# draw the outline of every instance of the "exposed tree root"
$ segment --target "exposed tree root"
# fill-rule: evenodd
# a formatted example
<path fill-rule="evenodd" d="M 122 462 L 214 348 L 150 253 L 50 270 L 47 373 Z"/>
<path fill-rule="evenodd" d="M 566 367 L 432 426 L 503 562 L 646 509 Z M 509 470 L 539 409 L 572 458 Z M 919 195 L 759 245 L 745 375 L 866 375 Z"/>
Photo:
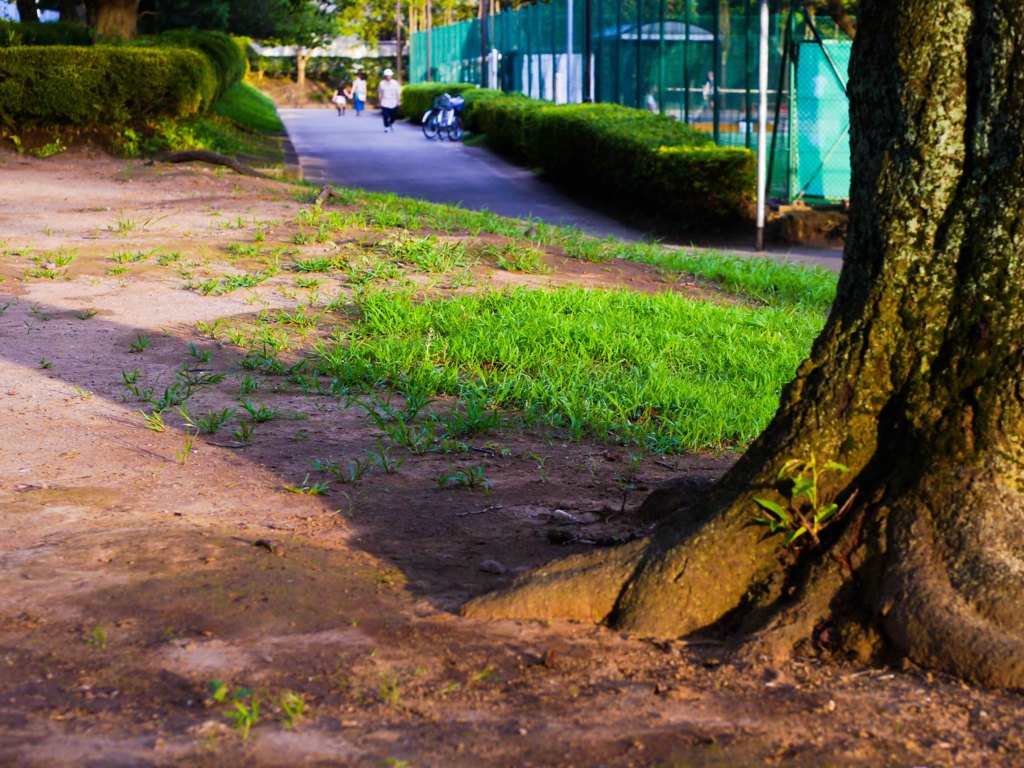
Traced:
<path fill-rule="evenodd" d="M 242 175 L 266 179 L 271 177 L 231 157 L 218 153 L 206 150 L 184 150 L 159 157 L 160 161 L 170 163 L 197 162 L 203 162 L 227 167 Z"/>
<path fill-rule="evenodd" d="M 519 578 L 506 590 L 486 594 L 472 600 L 462 607 L 463 615 L 479 618 L 547 619 L 554 618 L 600 622 L 608 618 L 623 587 L 638 563 L 647 541 L 641 540 L 618 548 L 579 555 L 557 561 L 537 569 Z"/>
<path fill-rule="evenodd" d="M 341 197 L 333 187 L 329 185 L 325 185 L 321 189 L 315 199 L 315 205 L 322 205 L 324 201 L 330 198 L 339 198 Z"/>

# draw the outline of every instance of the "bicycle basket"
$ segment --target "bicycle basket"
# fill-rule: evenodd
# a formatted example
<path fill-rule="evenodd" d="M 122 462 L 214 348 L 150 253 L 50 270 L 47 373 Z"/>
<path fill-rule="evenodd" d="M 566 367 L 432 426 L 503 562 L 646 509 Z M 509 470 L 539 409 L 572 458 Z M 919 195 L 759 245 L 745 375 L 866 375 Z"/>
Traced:
<path fill-rule="evenodd" d="M 455 96 L 450 99 L 450 103 L 451 107 L 455 109 L 456 112 L 461 111 L 465 101 L 463 97 L 459 96 Z"/>
<path fill-rule="evenodd" d="M 434 108 L 441 109 L 446 109 L 452 107 L 452 97 L 446 93 L 439 96 L 435 97 L 433 104 Z"/>

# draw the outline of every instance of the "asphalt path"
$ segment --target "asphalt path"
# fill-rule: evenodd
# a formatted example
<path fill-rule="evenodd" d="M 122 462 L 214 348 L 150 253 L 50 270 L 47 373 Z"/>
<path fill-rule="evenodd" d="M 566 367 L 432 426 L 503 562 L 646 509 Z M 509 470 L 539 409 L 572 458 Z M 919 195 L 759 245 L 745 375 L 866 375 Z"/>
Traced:
<path fill-rule="evenodd" d="M 385 132 L 379 111 L 368 109 L 358 119 L 351 108 L 340 118 L 334 109 L 279 109 L 305 180 L 385 192 L 477 210 L 489 210 L 500 215 L 523 219 L 534 218 L 554 225 L 575 226 L 598 236 L 613 236 L 627 240 L 647 240 L 649 235 L 578 203 L 538 178 L 532 171 L 509 162 L 485 148 L 458 142 L 425 139 L 419 126 L 399 120 L 390 132 Z M 837 271 L 842 263 L 840 251 L 799 247 L 773 248 L 766 256 L 815 264 Z M 756 255 L 751 247 L 733 244 L 715 249 L 750 256 Z"/>

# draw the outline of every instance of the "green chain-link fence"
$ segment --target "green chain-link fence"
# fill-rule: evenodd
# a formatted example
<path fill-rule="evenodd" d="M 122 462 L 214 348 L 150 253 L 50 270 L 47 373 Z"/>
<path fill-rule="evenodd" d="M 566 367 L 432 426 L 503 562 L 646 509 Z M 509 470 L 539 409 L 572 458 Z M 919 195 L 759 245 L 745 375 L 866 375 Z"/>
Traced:
<path fill-rule="evenodd" d="M 558 103 L 586 101 L 612 102 L 671 115 L 700 130 L 711 132 L 719 144 L 756 147 L 759 24 L 757 0 L 723 3 L 706 0 L 592 0 L 552 0 L 489 16 L 485 26 L 478 19 L 414 34 L 410 41 L 410 81 L 471 82 Z M 800 197 L 831 199 L 847 197 L 849 185 L 848 107 L 845 86 L 850 43 L 827 19 L 809 19 L 800 8 L 794 11 L 777 1 L 770 3 L 769 110 L 771 194 L 789 199 Z"/>

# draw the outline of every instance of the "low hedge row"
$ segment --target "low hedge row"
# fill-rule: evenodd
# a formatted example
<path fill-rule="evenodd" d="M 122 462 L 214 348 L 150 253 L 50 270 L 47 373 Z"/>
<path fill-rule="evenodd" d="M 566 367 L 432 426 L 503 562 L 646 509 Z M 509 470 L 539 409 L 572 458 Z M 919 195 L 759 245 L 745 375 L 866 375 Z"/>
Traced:
<path fill-rule="evenodd" d="M 460 95 L 465 99 L 463 111 L 463 125 L 472 132 L 480 132 L 480 128 L 474 117 L 476 105 L 482 101 L 505 96 L 501 91 L 480 88 L 472 83 L 458 83 L 450 84 L 431 82 L 427 82 L 403 87 L 400 115 L 413 122 L 419 122 L 425 112 L 433 107 L 434 99 L 446 93 L 453 96 Z"/>
<path fill-rule="evenodd" d="M 120 127 L 165 117 L 178 118 L 196 115 L 212 106 L 217 94 L 217 77 L 207 57 L 192 49 L 171 48 L 24 46 L 0 50 L 0 124 L 10 130 L 53 126 Z"/>
<path fill-rule="evenodd" d="M 711 137 L 669 117 L 617 105 L 603 104 L 583 104 L 547 108 L 528 124 L 529 162 L 542 168 L 556 180 L 584 192 L 599 190 L 617 204 L 669 217 L 686 225 L 742 217 L 756 185 L 756 157 L 746 149 L 717 146 Z"/>
<path fill-rule="evenodd" d="M 558 106 L 516 94 L 482 98 L 473 104 L 471 115 L 477 131 L 485 133 L 492 147 L 532 166 L 542 168 L 550 178 L 564 187 L 600 198 L 618 208 L 670 220 L 684 228 L 746 217 L 756 184 L 756 156 L 747 149 L 717 146 L 707 134 L 696 131 L 669 117 L 611 104 L 582 104 Z"/>

